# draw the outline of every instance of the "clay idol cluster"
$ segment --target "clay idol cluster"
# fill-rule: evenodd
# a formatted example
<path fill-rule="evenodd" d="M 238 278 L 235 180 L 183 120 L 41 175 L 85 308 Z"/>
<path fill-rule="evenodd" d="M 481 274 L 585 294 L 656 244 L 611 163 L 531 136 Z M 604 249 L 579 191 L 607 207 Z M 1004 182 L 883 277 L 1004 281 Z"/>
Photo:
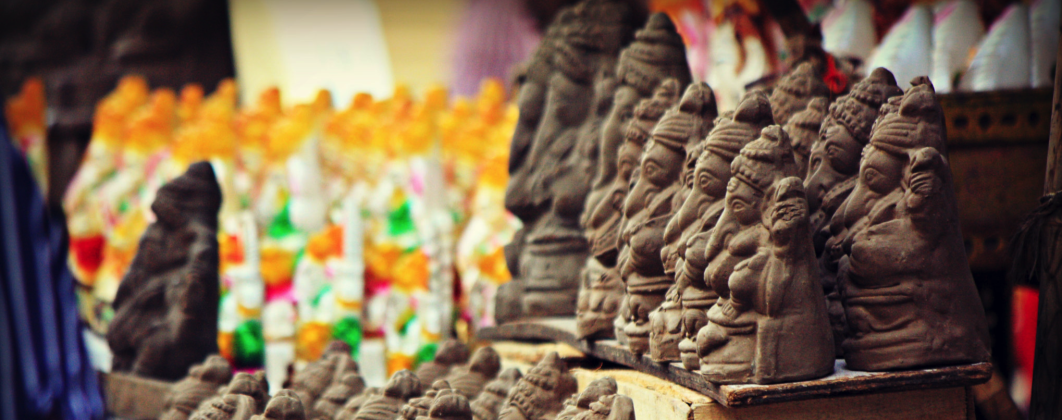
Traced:
<path fill-rule="evenodd" d="M 711 85 L 692 81 L 681 37 L 666 14 L 656 14 L 640 25 L 628 6 L 603 0 L 587 0 L 565 11 L 555 20 L 522 76 L 518 99 L 520 114 L 512 144 L 506 207 L 524 223 L 505 251 L 513 279 L 498 292 L 496 312 L 499 323 L 534 317 L 575 316 L 580 339 L 617 340 L 638 355 L 647 355 L 655 362 L 673 362 L 721 384 L 794 382 L 831 375 L 839 358 L 850 370 L 891 371 L 983 362 L 989 360 L 987 325 L 961 240 L 942 110 L 928 77 L 899 82 L 884 68 L 868 69 L 864 78 L 850 69 L 837 69 L 827 54 L 811 46 L 771 88 L 751 88 L 733 111 L 718 113 Z"/>
<path fill-rule="evenodd" d="M 270 395 L 263 370 L 253 374 L 242 372 L 234 375 L 228 361 L 215 355 L 192 367 L 185 378 L 176 383 L 166 397 L 162 420 L 634 420 L 634 405 L 630 398 L 618 393 L 615 378 L 605 376 L 591 382 L 579 393 L 576 379 L 555 351 L 550 353 L 524 374 L 516 367 L 501 369 L 499 354 L 491 347 L 483 347 L 473 352 L 461 342 L 453 340 L 442 343 L 434 361 L 422 364 L 416 371 L 403 370 L 396 372 L 382 388 L 367 387 L 360 374 L 358 364 L 350 357 L 351 347 L 337 341 L 330 344 L 322 357 L 300 370 L 284 388 Z"/>

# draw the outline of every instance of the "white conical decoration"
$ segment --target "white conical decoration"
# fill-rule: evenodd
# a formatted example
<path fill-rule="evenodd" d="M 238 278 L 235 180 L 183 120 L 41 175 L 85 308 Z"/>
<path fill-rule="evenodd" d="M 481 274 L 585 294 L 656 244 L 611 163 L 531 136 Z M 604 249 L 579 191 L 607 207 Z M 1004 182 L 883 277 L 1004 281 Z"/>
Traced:
<path fill-rule="evenodd" d="M 866 68 L 884 67 L 893 73 L 898 84 L 905 89 L 910 87 L 910 80 L 918 76 L 924 76 L 930 74 L 931 68 L 933 42 L 932 37 L 932 25 L 933 17 L 929 8 L 924 5 L 913 5 L 889 31 L 878 48 L 869 60 Z"/>
<path fill-rule="evenodd" d="M 1019 3 L 1010 6 L 993 24 L 983 41 L 968 70 L 960 82 L 959 89 L 967 91 L 984 91 L 1026 88 L 1030 86 L 1030 39 L 1028 7 Z"/>
<path fill-rule="evenodd" d="M 955 76 L 965 69 L 971 52 L 984 35 L 984 28 L 978 12 L 978 7 L 972 0 L 954 0 L 947 3 L 937 11 L 935 19 L 937 23 L 933 30 L 933 65 L 930 77 L 935 89 L 939 93 L 946 93 L 952 91 L 954 87 Z"/>
<path fill-rule="evenodd" d="M 1040 87 L 1047 87 L 1053 84 L 1054 76 L 1052 69 L 1055 63 L 1059 39 L 1059 33 L 1060 17 L 1062 17 L 1062 0 L 1037 0 L 1032 4 L 1030 12 L 1031 56 L 1031 86 L 1035 88 Z"/>
<path fill-rule="evenodd" d="M 876 39 L 873 18 L 873 6 L 866 0 L 849 0 L 840 2 L 822 20 L 823 46 L 826 51 L 838 56 L 856 57 L 865 61 L 875 47 Z"/>

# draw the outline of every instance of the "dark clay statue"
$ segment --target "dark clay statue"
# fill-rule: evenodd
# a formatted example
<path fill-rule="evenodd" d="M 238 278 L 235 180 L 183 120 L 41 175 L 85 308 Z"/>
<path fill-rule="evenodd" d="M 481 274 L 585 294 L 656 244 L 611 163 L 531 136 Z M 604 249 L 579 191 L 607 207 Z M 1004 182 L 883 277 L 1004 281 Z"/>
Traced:
<path fill-rule="evenodd" d="M 396 418 L 401 407 L 412 398 L 421 395 L 422 386 L 414 373 L 407 370 L 401 370 L 392 376 L 381 394 L 368 399 L 360 408 L 353 418 L 355 420 L 392 420 Z"/>
<path fill-rule="evenodd" d="M 212 168 L 206 161 L 192 164 L 184 174 L 162 186 L 158 191 L 151 208 L 157 219 L 142 235 L 137 252 L 126 275 L 119 286 L 113 305 L 115 314 L 107 333 L 107 340 L 113 354 L 112 370 L 116 372 L 130 372 L 137 375 L 172 381 L 180 379 L 192 365 L 217 352 L 217 322 L 219 294 L 217 224 L 222 195 Z"/>
<path fill-rule="evenodd" d="M 498 417 L 499 420 L 526 420 L 554 418 L 563 407 L 563 401 L 577 391 L 577 383 L 575 379 L 568 371 L 566 363 L 560 359 L 556 352 L 551 352 L 525 375 L 518 381 L 509 394 Z"/>
<path fill-rule="evenodd" d="M 268 389 L 268 384 L 265 378 L 264 371 L 259 371 L 254 374 L 243 372 L 237 373 L 232 379 L 227 386 L 220 389 L 217 395 L 200 403 L 194 414 L 198 414 L 201 411 L 213 405 L 225 396 L 231 394 L 244 395 L 252 398 L 254 404 L 252 408 L 252 414 L 262 413 L 269 398 Z"/>
<path fill-rule="evenodd" d="M 496 379 L 488 383 L 480 394 L 470 403 L 473 413 L 473 417 L 477 420 L 496 420 L 501 407 L 507 396 L 511 388 L 521 379 L 522 375 L 518 369 L 514 368 L 509 368 L 501 372 L 501 373 Z"/>
<path fill-rule="evenodd" d="M 334 353 L 325 353 L 318 360 L 308 363 L 304 368 L 293 375 L 292 382 L 290 389 L 298 395 L 301 402 L 305 402 L 305 406 L 313 407 L 317 399 L 332 383 L 335 378 L 336 366 L 341 357 Z"/>
<path fill-rule="evenodd" d="M 818 138 L 819 132 L 827 111 L 829 103 L 826 97 L 816 97 L 811 100 L 805 109 L 793 115 L 784 127 L 791 139 L 798 168 L 798 172 L 803 178 L 807 171 L 812 145 Z"/>
<path fill-rule="evenodd" d="M 850 93 L 837 99 L 829 108 L 820 128 L 818 137 L 812 145 L 806 177 L 804 183 L 809 206 L 813 240 L 819 262 L 819 273 L 827 299 L 827 307 L 834 335 L 837 357 L 843 356 L 842 345 L 845 333 L 845 317 L 837 282 L 838 254 L 833 256 L 824 252 L 827 240 L 831 237 L 829 225 L 831 219 L 855 186 L 862 153 L 870 138 L 872 126 L 879 117 L 879 109 L 893 97 L 898 99 L 903 92 L 897 85 L 893 74 L 884 68 L 876 68 L 870 75 L 853 86 Z"/>
<path fill-rule="evenodd" d="M 629 347 L 639 355 L 649 349 L 650 330 L 649 313 L 659 305 L 673 280 L 666 275 L 660 256 L 664 245 L 664 229 L 674 213 L 681 204 L 682 180 L 688 150 L 700 142 L 709 131 L 717 114 L 713 93 L 706 84 L 700 83 L 688 86 L 678 105 L 666 113 L 655 127 L 640 164 L 640 174 L 624 203 L 624 224 L 620 239 L 627 244 L 629 251 L 619 265 L 621 277 L 625 280 L 630 314 L 625 330 Z M 657 361 L 678 360 L 677 338 L 671 355 L 651 350 L 651 357 Z"/>
<path fill-rule="evenodd" d="M 255 409 L 257 402 L 251 397 L 246 395 L 230 393 L 221 397 L 211 399 L 207 405 L 197 410 L 190 418 L 190 420 L 248 420 L 261 411 Z"/>
<path fill-rule="evenodd" d="M 217 394 L 220 389 L 232 379 L 232 369 L 228 362 L 223 358 L 217 355 L 211 355 L 201 364 L 197 364 L 188 371 L 188 376 L 177 382 L 165 397 L 164 406 L 165 411 L 159 419 L 163 420 L 186 420 L 204 402 Z"/>
<path fill-rule="evenodd" d="M 406 420 L 414 420 L 419 417 L 427 416 L 432 404 L 441 391 L 445 390 L 452 393 L 449 383 L 444 380 L 437 380 L 432 384 L 431 388 L 422 396 L 410 399 L 399 411 L 399 418 Z"/>
<path fill-rule="evenodd" d="M 638 157 L 652 127 L 670 104 L 642 111 L 641 117 L 635 116 L 633 111 L 637 103 L 653 94 L 664 80 L 673 79 L 676 86 L 670 89 L 669 102 L 674 102 L 678 90 L 691 81 L 682 42 L 669 18 L 663 14 L 655 14 L 635 36 L 635 41 L 621 53 L 616 70 L 618 82 L 609 112 L 600 131 L 599 154 L 593 188 L 587 196 L 582 223 L 591 247 L 591 255 L 587 258 L 581 277 L 577 329 L 580 338 L 612 338 L 615 334 L 614 326 L 623 288 L 616 267 L 618 225 L 621 214 L 620 210 L 600 212 L 601 206 L 613 207 L 608 203 L 618 198 L 612 193 L 618 182 L 625 194 L 630 174 L 624 176 L 620 161 L 624 158 L 621 148 L 632 118 L 640 118 L 645 131 L 638 148 Z M 615 219 L 606 216 L 615 214 Z"/>
<path fill-rule="evenodd" d="M 708 324 L 699 331 L 697 339 L 698 353 L 701 357 L 701 372 L 708 380 L 718 383 L 751 383 L 762 384 L 806 380 L 832 374 L 834 363 L 834 349 L 826 309 L 825 298 L 817 274 L 817 265 L 809 233 L 808 208 L 789 138 L 779 125 L 764 128 L 760 138 L 745 146 L 732 164 L 732 176 L 727 187 L 724 210 L 707 245 L 708 268 L 704 276 L 719 297 L 707 314 Z"/>
<path fill-rule="evenodd" d="M 633 172 L 638 167 L 641 155 L 652 131 L 663 114 L 678 101 L 680 85 L 676 79 L 668 79 L 657 88 L 652 98 L 641 101 L 635 109 L 633 118 L 627 125 L 624 136 L 624 142 L 619 148 L 616 174 L 606 196 L 594 209 L 588 209 L 590 216 L 587 221 L 587 237 L 591 247 L 591 254 L 583 273 L 584 282 L 580 291 L 577 312 L 577 335 L 583 338 L 605 338 L 611 335 L 623 339 L 622 330 L 625 319 L 620 314 L 624 299 L 625 288 L 616 266 L 621 244 L 618 240 L 622 218 L 622 210 Z M 617 326 L 617 321 L 624 322 Z"/>
<path fill-rule="evenodd" d="M 269 401 L 263 413 L 252 417 L 255 420 L 306 420 L 307 418 L 303 405 L 297 394 L 291 390 L 284 389 L 277 392 Z"/>
<path fill-rule="evenodd" d="M 361 393 L 365 388 L 364 380 L 356 373 L 345 373 L 339 380 L 334 382 L 326 389 L 315 403 L 314 408 L 314 417 L 332 419 L 336 414 L 346 403 L 350 398 Z"/>
<path fill-rule="evenodd" d="M 582 412 L 575 416 L 573 420 L 635 420 L 634 405 L 632 399 L 624 395 L 603 395 L 596 401 L 590 404 L 589 410 Z"/>
<path fill-rule="evenodd" d="M 451 393 L 447 391 L 442 391 L 438 397 L 434 400 L 428 412 L 426 417 L 419 417 L 418 420 L 473 420 L 472 410 L 468 399 L 459 394 Z"/>
<path fill-rule="evenodd" d="M 416 373 L 422 384 L 432 384 L 438 379 L 445 378 L 453 367 L 466 363 L 469 359 L 470 351 L 467 345 L 460 341 L 451 339 L 443 342 L 436 353 L 434 360 L 424 363 L 417 369 Z"/>
<path fill-rule="evenodd" d="M 523 227 L 507 247 L 506 257 L 513 279 L 498 290 L 496 304 L 496 317 L 501 323 L 525 316 L 562 316 L 574 314 L 579 271 L 587 256 L 588 246 L 579 225 L 586 195 L 590 187 L 593 163 L 584 160 L 596 158 L 595 121 L 602 116 L 594 109 L 595 77 L 608 77 L 619 50 L 633 31 L 632 10 L 625 4 L 601 0 L 586 0 L 561 12 L 528 67 L 527 76 L 520 88 L 518 103 L 520 115 L 513 137 L 510 155 L 510 179 L 505 198 L 506 208 L 523 221 Z"/>
<path fill-rule="evenodd" d="M 500 355 L 491 347 L 487 346 L 479 349 L 475 352 L 468 366 L 455 369 L 446 379 L 455 392 L 471 399 L 476 398 L 487 383 L 496 377 L 500 369 Z"/>
<path fill-rule="evenodd" d="M 704 280 L 704 273 L 708 263 L 705 249 L 711 233 L 723 211 L 726 187 L 731 177 L 731 163 L 743 147 L 758 137 L 762 129 L 772 123 L 771 109 L 766 94 L 754 91 L 745 94 L 735 111 L 717 119 L 714 127 L 703 143 L 703 150 L 697 158 L 692 176 L 693 188 L 669 224 L 667 229 L 679 230 L 682 225 L 690 223 L 682 232 L 675 246 L 665 249 L 674 252 L 673 256 L 661 256 L 667 261 L 673 259 L 675 268 L 675 283 L 664 300 L 680 299 L 682 313 L 670 310 L 659 313 L 660 322 L 666 325 L 680 323 L 682 338 L 678 345 L 681 360 L 687 369 L 696 370 L 700 368 L 696 344 L 697 333 L 707 322 L 706 313 L 715 302 L 718 296 Z"/>
<path fill-rule="evenodd" d="M 774 88 L 770 96 L 774 122 L 783 126 L 788 123 L 789 118 L 798 112 L 804 110 L 812 99 L 817 97 L 830 98 L 831 92 L 829 88 L 815 71 L 814 66 L 807 61 L 798 65 L 783 77 Z"/>
<path fill-rule="evenodd" d="M 608 395 L 614 395 L 617 391 L 617 384 L 614 378 L 610 377 L 604 377 L 595 380 L 590 383 L 585 390 L 565 401 L 563 410 L 557 415 L 556 420 L 572 420 L 579 414 L 590 410 L 590 405 L 600 399 L 598 398 Z"/>
<path fill-rule="evenodd" d="M 371 399 L 383 393 L 381 389 L 374 387 L 369 387 L 363 392 L 347 400 L 346 404 L 337 412 L 334 418 L 336 420 L 352 420 L 357 413 L 364 404 Z"/>
<path fill-rule="evenodd" d="M 944 116 L 928 78 L 920 77 L 913 80 L 896 108 L 883 107 L 888 112 L 877 121 L 861 160 L 856 185 L 831 222 L 830 252 L 847 256 L 841 296 L 849 331 L 842 346 L 846 362 L 851 369 L 873 371 L 907 369 L 989 361 L 988 332 L 982 305 L 969 268 L 960 230 L 950 168 L 946 159 Z"/>

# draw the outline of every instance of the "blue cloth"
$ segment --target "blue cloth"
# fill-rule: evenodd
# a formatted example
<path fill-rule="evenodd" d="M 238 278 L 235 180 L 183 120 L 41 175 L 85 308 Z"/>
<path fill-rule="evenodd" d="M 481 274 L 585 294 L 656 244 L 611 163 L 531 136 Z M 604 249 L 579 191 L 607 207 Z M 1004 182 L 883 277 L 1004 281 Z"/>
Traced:
<path fill-rule="evenodd" d="M 0 420 L 58 418 L 74 420 L 85 419 L 103 419 L 105 410 L 97 376 L 91 365 L 83 340 L 74 289 L 73 277 L 67 266 L 67 241 L 63 214 L 49 214 L 26 160 L 14 146 L 9 136 L 6 124 L 0 116 L 0 277 L 3 281 L 0 293 L 0 363 Z"/>

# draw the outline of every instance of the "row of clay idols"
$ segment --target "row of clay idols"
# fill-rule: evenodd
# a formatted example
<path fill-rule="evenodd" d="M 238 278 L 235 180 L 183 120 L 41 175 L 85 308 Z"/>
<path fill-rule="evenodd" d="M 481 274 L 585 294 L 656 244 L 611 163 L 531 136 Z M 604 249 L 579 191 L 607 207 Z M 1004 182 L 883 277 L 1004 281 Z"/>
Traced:
<path fill-rule="evenodd" d="M 927 79 L 917 78 L 905 94 L 887 70 L 877 69 L 831 105 L 830 91 L 810 63 L 804 63 L 782 78 L 769 96 L 761 91 L 748 92 L 735 111 L 717 117 L 711 89 L 705 84 L 690 85 L 679 99 L 679 81 L 666 81 L 636 107 L 617 160 L 620 175 L 607 195 L 589 214 L 587 229 L 593 252 L 586 266 L 577 312 L 578 333 L 583 339 L 618 338 L 637 354 L 648 353 L 656 362 L 682 361 L 684 366 L 720 383 L 772 383 L 810 379 L 832 373 L 836 355 L 854 370 L 894 370 L 988 361 L 986 322 L 963 250 L 946 150 L 942 110 Z"/>
<path fill-rule="evenodd" d="M 447 376 L 434 381 L 429 389 L 417 376 L 427 370 L 437 370 L 463 352 L 467 360 L 468 348 L 455 341 L 444 343 L 432 368 L 422 369 L 416 374 L 406 370 L 395 373 L 383 389 L 367 388 L 358 373 L 357 363 L 350 358 L 349 346 L 333 343 L 319 360 L 311 363 L 293 377 L 290 384 L 270 397 L 263 372 L 233 374 L 229 363 L 219 356 L 210 356 L 206 361 L 191 368 L 187 377 L 176 383 L 165 399 L 165 411 L 159 420 L 244 420 L 248 419 L 335 420 L 397 420 L 436 419 L 456 420 L 597 419 L 634 420 L 633 404 L 628 397 L 616 395 L 616 383 L 611 377 L 595 381 L 582 393 L 576 394 L 575 379 L 568 373 L 566 364 L 553 352 L 523 376 L 516 367 L 500 371 L 499 355 L 490 347 L 483 347 L 473 354 L 469 363 L 446 366 Z"/>

